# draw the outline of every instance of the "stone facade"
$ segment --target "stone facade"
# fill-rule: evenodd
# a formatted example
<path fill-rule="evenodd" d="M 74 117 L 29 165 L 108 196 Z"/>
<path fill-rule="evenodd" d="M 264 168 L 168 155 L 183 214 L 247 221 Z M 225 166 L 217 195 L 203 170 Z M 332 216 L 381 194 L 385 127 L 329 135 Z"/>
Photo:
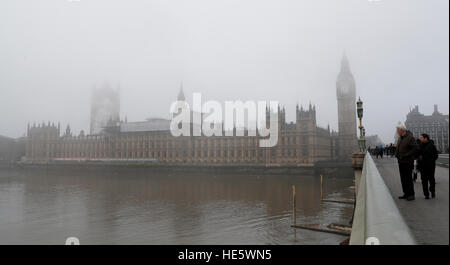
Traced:
<path fill-rule="evenodd" d="M 418 106 L 416 106 L 407 114 L 407 118 L 405 122 L 406 128 L 413 133 L 414 137 L 419 138 L 422 133 L 429 134 L 431 138 L 434 142 L 437 149 L 441 152 L 448 153 L 449 149 L 449 115 L 444 115 L 438 111 L 437 105 L 434 105 L 434 112 L 430 115 L 425 115 L 419 112 Z"/>
<path fill-rule="evenodd" d="M 278 110 L 278 141 L 275 147 L 259 147 L 259 136 L 240 136 L 187 136 L 173 137 L 170 131 L 170 121 L 163 119 L 151 119 L 140 122 L 129 122 L 120 120 L 118 114 L 118 103 L 117 94 L 102 90 L 94 97 L 91 113 L 91 133 L 85 136 L 83 131 L 77 136 L 73 135 L 68 125 L 65 133 L 61 135 L 59 123 L 57 126 L 43 123 L 28 128 L 26 146 L 26 161 L 37 162 L 57 160 L 88 160 L 151 161 L 164 164 L 227 165 L 313 166 L 316 162 L 321 161 L 340 159 L 350 161 L 352 153 L 356 150 L 356 98 L 355 85 L 346 56 L 344 56 L 336 84 L 337 90 L 339 129 L 339 133 L 317 126 L 316 119 L 316 107 L 310 104 L 306 109 L 297 105 L 296 110 L 296 121 L 287 123 L 284 108 Z M 184 94 L 181 88 L 177 98 L 180 102 L 185 100 Z M 98 111 L 103 108 L 108 115 L 100 115 Z M 101 102 L 109 102 L 105 108 Z M 266 118 L 271 115 L 266 109 Z M 104 101 L 100 96 L 108 98 Z"/>
<path fill-rule="evenodd" d="M 279 136 L 277 146 L 269 148 L 259 147 L 259 136 L 240 136 L 187 136 L 173 137 L 169 129 L 170 120 L 152 119 L 142 122 L 129 122 L 111 121 L 100 135 L 85 135 L 81 133 L 77 136 L 72 135 L 70 127 L 67 127 L 66 132 L 60 137 L 60 127 L 48 124 L 35 125 L 28 129 L 26 157 L 29 162 L 42 162 L 56 160 L 151 160 L 163 164 L 227 165 L 267 165 L 280 166 L 284 165 L 301 166 L 312 166 L 318 161 L 334 159 L 335 139 L 329 129 L 321 128 L 316 125 L 316 111 L 314 106 L 309 106 L 308 110 L 297 106 L 296 113 L 296 122 L 286 123 L 284 110 L 279 111 Z"/>

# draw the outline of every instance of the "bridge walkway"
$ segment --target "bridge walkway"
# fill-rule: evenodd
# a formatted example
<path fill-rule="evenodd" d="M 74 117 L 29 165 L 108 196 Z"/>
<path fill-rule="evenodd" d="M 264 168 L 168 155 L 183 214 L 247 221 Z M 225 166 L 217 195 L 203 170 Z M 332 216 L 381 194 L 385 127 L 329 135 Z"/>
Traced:
<path fill-rule="evenodd" d="M 445 167 L 437 166 L 435 175 L 436 181 L 436 199 L 425 200 L 422 190 L 420 175 L 414 185 L 416 196 L 416 200 L 412 201 L 401 200 L 397 197 L 403 194 L 402 192 L 398 167 L 397 162 L 395 158 L 385 158 L 374 159 L 378 170 L 390 192 L 400 212 L 418 244 L 440 244 L 449 245 L 449 169 Z"/>

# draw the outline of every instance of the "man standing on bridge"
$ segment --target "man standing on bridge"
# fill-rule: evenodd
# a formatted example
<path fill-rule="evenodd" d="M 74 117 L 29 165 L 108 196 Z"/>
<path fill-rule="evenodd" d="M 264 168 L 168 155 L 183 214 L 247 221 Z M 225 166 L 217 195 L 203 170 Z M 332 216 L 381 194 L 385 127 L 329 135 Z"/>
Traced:
<path fill-rule="evenodd" d="M 421 172 L 421 176 L 423 191 L 425 199 L 429 199 L 429 193 L 431 193 L 431 197 L 435 199 L 435 173 L 436 161 L 438 157 L 438 153 L 436 148 L 433 142 L 430 138 L 428 134 L 423 134 L 420 136 L 419 157 L 418 161 L 420 172 Z"/>
<path fill-rule="evenodd" d="M 395 154 L 396 158 L 397 157 L 399 168 L 403 192 L 404 194 L 398 198 L 401 199 L 405 199 L 411 201 L 415 199 L 414 184 L 413 185 L 412 173 L 414 166 L 414 160 L 418 152 L 418 145 L 412 133 L 406 129 L 405 125 L 399 122 L 396 128 L 399 137 L 397 143 Z"/>

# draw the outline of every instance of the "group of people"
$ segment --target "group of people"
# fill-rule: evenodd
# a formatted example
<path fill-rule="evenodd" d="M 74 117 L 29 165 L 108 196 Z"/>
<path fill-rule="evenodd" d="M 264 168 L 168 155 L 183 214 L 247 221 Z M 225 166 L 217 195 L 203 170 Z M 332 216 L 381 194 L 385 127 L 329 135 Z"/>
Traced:
<path fill-rule="evenodd" d="M 436 161 L 438 157 L 438 152 L 433 142 L 428 134 L 421 134 L 420 138 L 416 140 L 411 132 L 407 130 L 403 124 L 400 123 L 396 126 L 398 138 L 395 148 L 395 156 L 398 161 L 399 168 L 402 187 L 404 194 L 398 198 L 410 201 L 415 200 L 414 182 L 413 173 L 417 176 L 417 171 L 420 173 L 423 191 L 425 199 L 436 198 L 435 185 L 435 171 Z"/>
<path fill-rule="evenodd" d="M 376 156 L 376 158 L 380 158 L 379 157 L 383 158 L 384 154 L 386 156 L 392 157 L 395 155 L 395 151 L 396 147 L 392 143 L 389 145 L 387 145 L 383 147 L 382 145 L 378 146 L 374 147 L 376 148 L 370 148 L 369 146 L 368 150 L 371 155 Z"/>

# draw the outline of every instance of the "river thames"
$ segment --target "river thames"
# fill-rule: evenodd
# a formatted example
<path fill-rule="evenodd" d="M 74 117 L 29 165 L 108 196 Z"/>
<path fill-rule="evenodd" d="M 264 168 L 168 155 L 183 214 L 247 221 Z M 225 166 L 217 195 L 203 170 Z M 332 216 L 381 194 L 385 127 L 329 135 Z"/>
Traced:
<path fill-rule="evenodd" d="M 291 228 L 292 218 L 292 201 L 291 186 L 296 184 L 297 204 L 297 224 L 311 224 L 348 223 L 352 215 L 353 205 L 322 202 L 320 198 L 320 177 L 309 174 L 299 176 L 291 175 L 238 175 L 234 174 L 216 175 L 206 173 L 198 174 L 186 174 L 152 173 L 130 170 L 121 172 L 89 171 L 50 171 L 40 170 L 32 171 L 17 169 L 13 170 L 0 170 L 0 244 L 64 244 L 67 237 L 77 237 L 81 244 L 338 244 L 346 237 L 333 234 Z M 331 175 L 324 175 L 324 197 L 353 198 L 353 180 L 351 176 L 339 177 Z"/>

